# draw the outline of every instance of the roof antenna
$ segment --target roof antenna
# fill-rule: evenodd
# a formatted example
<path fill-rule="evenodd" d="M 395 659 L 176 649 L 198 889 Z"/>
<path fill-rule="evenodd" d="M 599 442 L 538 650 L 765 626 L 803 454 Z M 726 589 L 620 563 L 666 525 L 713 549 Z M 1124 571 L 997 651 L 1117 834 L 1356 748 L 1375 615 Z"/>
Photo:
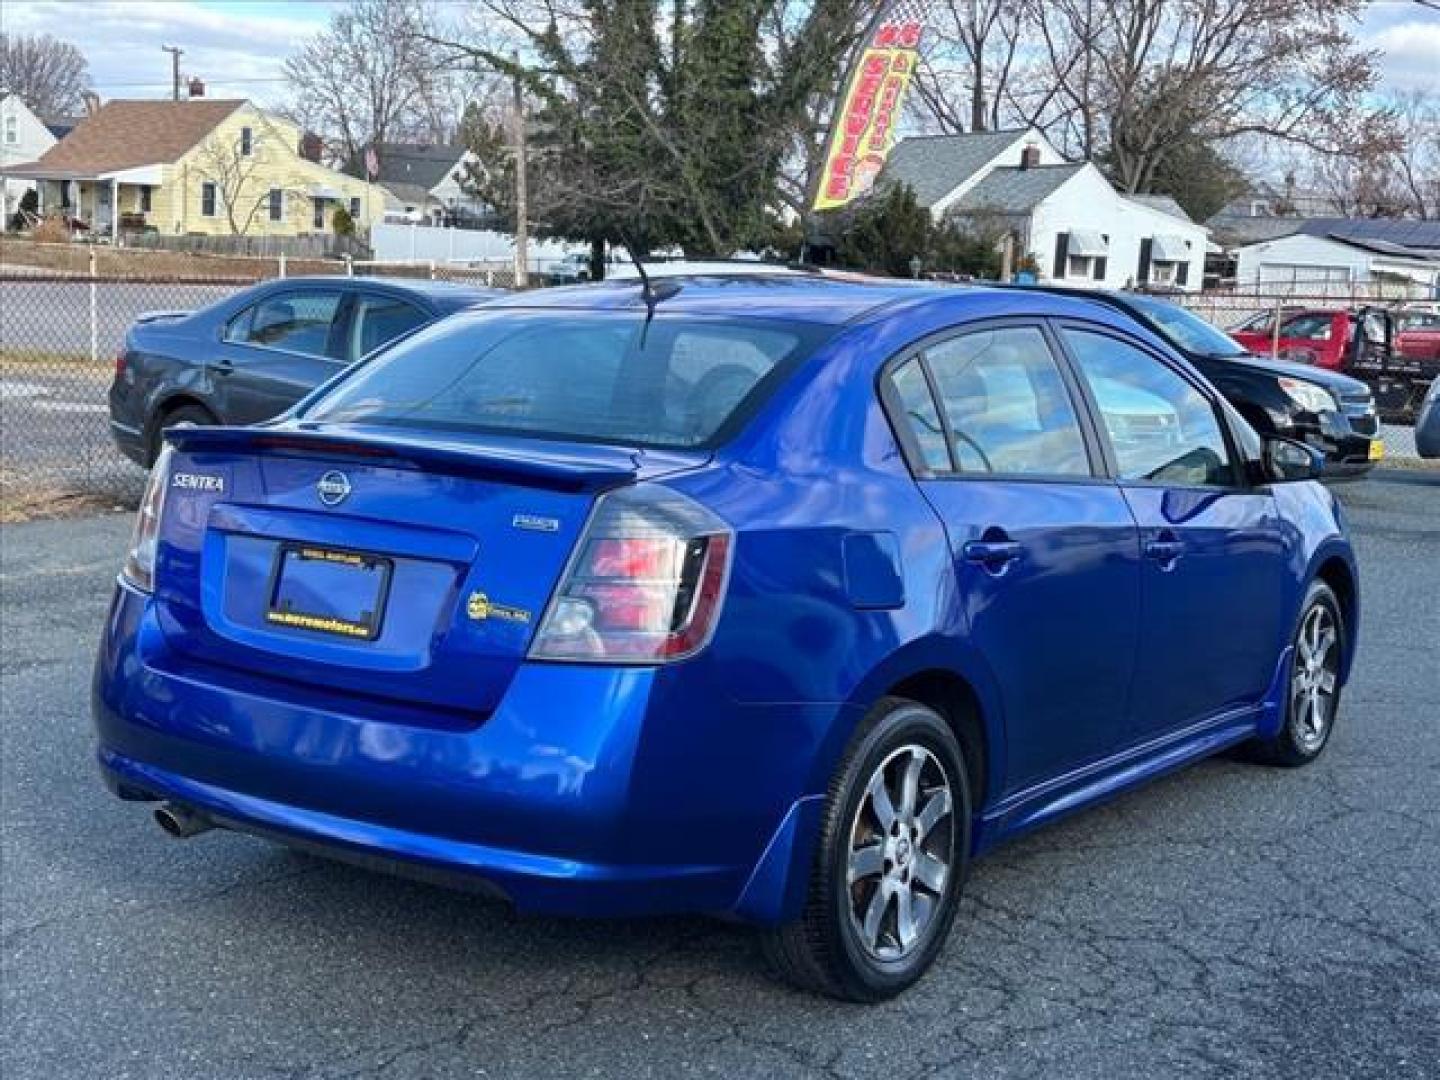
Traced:
<path fill-rule="evenodd" d="M 638 348 L 643 351 L 648 333 L 648 329 L 658 303 L 679 293 L 681 288 L 676 282 L 662 282 L 658 286 L 653 283 L 635 249 L 625 233 L 620 231 L 620 240 L 636 270 L 641 282 L 641 297 L 646 307 L 647 313 Z"/>

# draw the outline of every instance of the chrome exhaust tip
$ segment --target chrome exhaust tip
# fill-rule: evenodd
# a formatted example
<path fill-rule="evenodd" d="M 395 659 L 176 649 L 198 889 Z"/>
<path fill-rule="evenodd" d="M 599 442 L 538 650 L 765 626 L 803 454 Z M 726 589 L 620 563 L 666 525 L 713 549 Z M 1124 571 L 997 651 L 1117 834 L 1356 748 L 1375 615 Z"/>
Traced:
<path fill-rule="evenodd" d="M 203 815 L 190 808 L 178 803 L 166 802 L 154 810 L 154 820 L 170 836 L 177 839 L 187 839 L 214 828 L 215 824 Z"/>

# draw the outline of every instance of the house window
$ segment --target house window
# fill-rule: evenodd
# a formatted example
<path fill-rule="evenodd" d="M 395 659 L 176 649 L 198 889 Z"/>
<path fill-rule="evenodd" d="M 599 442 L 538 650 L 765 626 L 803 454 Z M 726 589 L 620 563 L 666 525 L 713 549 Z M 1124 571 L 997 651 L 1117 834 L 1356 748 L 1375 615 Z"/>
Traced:
<path fill-rule="evenodd" d="M 18 143 L 17 117 L 13 115 L 5 116 L 4 125 L 4 140 L 7 145 L 13 145 Z"/>
<path fill-rule="evenodd" d="M 201 186 L 201 214 L 205 217 L 215 217 L 217 213 L 217 185 L 212 182 L 204 182 Z"/>
<path fill-rule="evenodd" d="M 1066 277 L 1073 278 L 1082 278 L 1089 279 L 1093 277 L 1093 269 L 1094 257 L 1088 256 L 1072 256 L 1068 258 L 1066 270 Z"/>
<path fill-rule="evenodd" d="M 357 197 L 351 197 L 349 205 L 349 213 L 353 221 L 358 221 L 361 214 L 361 199 Z"/>
<path fill-rule="evenodd" d="M 1168 261 L 1156 261 L 1151 264 L 1149 278 L 1149 284 L 1168 285 L 1174 284 L 1176 273 L 1176 264 Z"/>
<path fill-rule="evenodd" d="M 317 197 L 313 201 L 314 205 L 313 220 L 313 228 L 319 231 L 323 231 L 325 227 L 325 200 Z"/>
<path fill-rule="evenodd" d="M 242 156 L 251 156 L 253 148 L 253 136 L 252 129 L 247 126 L 241 128 L 240 139 L 240 152 Z"/>
<path fill-rule="evenodd" d="M 282 188 L 270 188 L 268 195 L 268 215 L 271 222 L 283 222 L 283 212 L 284 202 Z"/>
<path fill-rule="evenodd" d="M 150 213 L 152 210 L 152 201 L 153 195 L 151 186 L 147 185 L 143 185 L 139 187 L 138 196 L 138 208 L 141 213 Z"/>

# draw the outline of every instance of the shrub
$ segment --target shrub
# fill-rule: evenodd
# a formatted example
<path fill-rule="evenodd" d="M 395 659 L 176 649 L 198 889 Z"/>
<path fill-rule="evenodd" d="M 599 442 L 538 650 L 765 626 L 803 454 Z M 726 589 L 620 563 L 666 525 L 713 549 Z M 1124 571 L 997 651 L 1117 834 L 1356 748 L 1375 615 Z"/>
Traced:
<path fill-rule="evenodd" d="M 42 220 L 34 229 L 31 235 L 32 239 L 38 242 L 55 243 L 69 243 L 72 238 L 71 230 L 63 217 L 55 216 L 49 216 Z"/>
<path fill-rule="evenodd" d="M 336 235 L 349 237 L 355 234 L 355 222 L 345 206 L 338 206 L 334 212 L 332 218 L 332 229 Z"/>

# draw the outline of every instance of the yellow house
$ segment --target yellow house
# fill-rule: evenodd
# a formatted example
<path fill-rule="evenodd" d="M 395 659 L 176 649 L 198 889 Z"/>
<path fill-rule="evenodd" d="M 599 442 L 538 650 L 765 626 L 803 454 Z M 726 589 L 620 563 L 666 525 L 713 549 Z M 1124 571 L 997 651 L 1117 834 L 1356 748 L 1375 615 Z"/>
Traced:
<path fill-rule="evenodd" d="M 333 233 L 336 210 L 344 207 L 361 235 L 384 214 L 384 191 L 379 187 L 300 156 L 301 131 L 296 125 L 244 101 L 199 99 L 178 102 L 118 100 L 106 103 L 36 161 L 3 170 L 37 182 L 41 215 L 59 212 L 83 221 L 98 235 L 115 237 L 126 232 L 153 231 L 168 235 L 291 236 Z"/>

